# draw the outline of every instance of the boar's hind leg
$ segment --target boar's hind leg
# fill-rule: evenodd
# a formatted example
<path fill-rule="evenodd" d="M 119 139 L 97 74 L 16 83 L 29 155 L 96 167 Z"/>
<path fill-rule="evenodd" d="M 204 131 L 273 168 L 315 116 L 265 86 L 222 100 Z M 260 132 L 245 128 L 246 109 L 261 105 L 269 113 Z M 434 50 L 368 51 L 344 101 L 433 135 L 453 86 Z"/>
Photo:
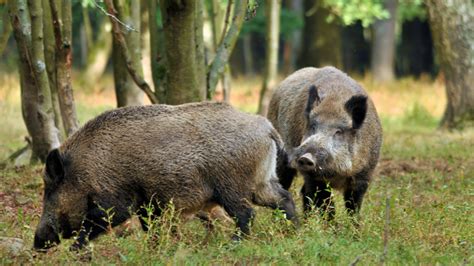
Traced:
<path fill-rule="evenodd" d="M 250 204 L 241 193 L 237 193 L 226 189 L 223 193 L 219 193 L 220 196 L 216 197 L 219 200 L 217 200 L 229 215 L 231 217 L 236 221 L 236 225 L 240 232 L 236 232 L 233 236 L 232 239 L 236 241 L 240 240 L 243 235 L 248 235 L 250 232 L 249 226 L 254 217 L 254 211 Z"/>
<path fill-rule="evenodd" d="M 327 189 L 327 185 L 325 182 L 315 181 L 310 181 L 306 180 L 301 190 L 301 192 L 303 199 L 303 203 L 304 211 L 307 215 L 314 205 L 323 215 L 326 213 L 329 220 L 330 220 L 334 217 L 335 211 L 334 204 L 331 199 L 331 191 Z"/>
<path fill-rule="evenodd" d="M 367 190 L 368 186 L 368 181 L 366 180 L 357 180 L 347 187 L 344 192 L 344 199 L 346 208 L 350 215 L 351 214 L 357 214 L 359 211 L 361 207 L 362 202 L 364 195 Z"/>
<path fill-rule="evenodd" d="M 270 182 L 257 187 L 257 191 L 254 195 L 253 201 L 255 204 L 267 207 L 274 209 L 279 209 L 285 212 L 286 218 L 293 221 L 297 223 L 295 211 L 295 205 L 291 193 L 284 189 L 282 187 L 275 179 Z"/>

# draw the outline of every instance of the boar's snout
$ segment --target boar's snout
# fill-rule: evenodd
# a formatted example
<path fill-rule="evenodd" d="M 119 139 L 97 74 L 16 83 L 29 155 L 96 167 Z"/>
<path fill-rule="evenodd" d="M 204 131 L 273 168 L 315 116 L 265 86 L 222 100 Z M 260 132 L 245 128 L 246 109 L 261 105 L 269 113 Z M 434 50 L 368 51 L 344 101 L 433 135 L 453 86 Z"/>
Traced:
<path fill-rule="evenodd" d="M 39 250 L 44 250 L 52 247 L 60 242 L 59 238 L 59 234 L 50 226 L 48 225 L 44 225 L 38 227 L 35 233 L 34 240 L 34 249 Z"/>
<path fill-rule="evenodd" d="M 314 169 L 315 165 L 315 161 L 314 156 L 310 153 L 305 153 L 297 159 L 297 163 L 299 168 L 303 170 L 310 170 Z"/>

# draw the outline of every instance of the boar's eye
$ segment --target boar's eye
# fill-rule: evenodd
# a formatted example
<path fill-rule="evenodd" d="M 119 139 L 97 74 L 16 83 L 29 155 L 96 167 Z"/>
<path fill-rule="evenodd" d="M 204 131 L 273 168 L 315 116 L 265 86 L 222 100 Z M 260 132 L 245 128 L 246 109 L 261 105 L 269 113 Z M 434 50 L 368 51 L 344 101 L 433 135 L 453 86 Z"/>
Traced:
<path fill-rule="evenodd" d="M 341 129 L 337 129 L 334 134 L 335 137 L 339 137 L 343 135 L 344 131 Z"/>

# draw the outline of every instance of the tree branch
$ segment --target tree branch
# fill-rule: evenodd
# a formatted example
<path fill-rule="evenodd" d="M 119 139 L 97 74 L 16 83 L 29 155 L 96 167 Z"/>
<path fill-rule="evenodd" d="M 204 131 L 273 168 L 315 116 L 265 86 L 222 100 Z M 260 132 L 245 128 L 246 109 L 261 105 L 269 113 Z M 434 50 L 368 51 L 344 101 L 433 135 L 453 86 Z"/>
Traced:
<path fill-rule="evenodd" d="M 217 50 L 216 55 L 210 66 L 208 74 L 207 91 L 208 97 L 212 96 L 215 91 L 215 88 L 220 77 L 225 70 L 225 66 L 228 62 L 232 51 L 235 44 L 245 17 L 246 8 L 249 0 L 235 0 L 232 22 L 229 29 L 223 38 L 222 42 L 219 46 Z"/>
<path fill-rule="evenodd" d="M 132 78 L 139 88 L 143 90 L 150 100 L 152 104 L 157 104 L 158 100 L 148 84 L 138 72 L 133 67 L 130 53 L 127 46 L 126 42 L 120 27 L 121 24 L 117 21 L 117 12 L 115 8 L 112 0 L 105 0 L 104 2 L 107 8 L 107 12 L 109 17 L 112 24 L 112 31 L 122 54 L 124 58 L 126 63 L 127 69 Z"/>

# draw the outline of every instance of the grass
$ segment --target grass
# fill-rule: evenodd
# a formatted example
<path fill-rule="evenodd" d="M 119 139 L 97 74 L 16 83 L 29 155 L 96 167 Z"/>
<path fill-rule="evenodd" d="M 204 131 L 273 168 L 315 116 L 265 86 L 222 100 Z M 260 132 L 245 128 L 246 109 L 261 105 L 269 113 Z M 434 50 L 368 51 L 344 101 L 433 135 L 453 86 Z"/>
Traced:
<path fill-rule="evenodd" d="M 474 214 L 473 210 L 474 194 L 474 129 L 458 132 L 437 131 L 436 127 L 443 110 L 444 100 L 443 88 L 439 82 L 404 80 L 384 86 L 372 85 L 368 79 L 360 78 L 361 82 L 370 92 L 381 115 L 384 129 L 384 141 L 382 156 L 377 172 L 364 200 L 359 228 L 355 227 L 343 209 L 342 195 L 336 193 L 335 200 L 337 206 L 336 223 L 327 223 L 316 214 L 303 219 L 300 227 L 295 231 L 279 213 L 257 207 L 257 214 L 250 237 L 237 244 L 229 241 L 235 225 L 216 220 L 216 230 L 210 236 L 199 221 L 180 222 L 172 208 L 154 223 L 152 234 L 141 231 L 137 222 L 133 220 L 92 242 L 88 248 L 79 254 L 68 251 L 70 239 L 43 255 L 31 251 L 34 230 L 41 214 L 42 196 L 42 166 L 12 167 L 0 171 L 0 237 L 15 237 L 24 240 L 25 249 L 15 256 L 0 246 L 0 264 L 65 264 L 78 262 L 100 264 L 272 264 L 284 265 L 305 264 L 348 264 L 356 262 L 362 265 L 382 264 L 438 264 L 447 265 L 472 264 L 474 257 Z M 3 123 L 0 129 L 0 161 L 23 145 L 26 131 L 22 121 L 15 77 L 1 77 L 0 108 Z M 76 92 L 79 118 L 82 123 L 101 112 L 114 106 L 114 98 L 109 85 L 88 93 Z M 232 103 L 244 111 L 255 111 L 258 80 L 236 79 Z M 299 177 L 291 190 L 301 214 L 301 200 L 298 191 L 303 181 Z"/>

